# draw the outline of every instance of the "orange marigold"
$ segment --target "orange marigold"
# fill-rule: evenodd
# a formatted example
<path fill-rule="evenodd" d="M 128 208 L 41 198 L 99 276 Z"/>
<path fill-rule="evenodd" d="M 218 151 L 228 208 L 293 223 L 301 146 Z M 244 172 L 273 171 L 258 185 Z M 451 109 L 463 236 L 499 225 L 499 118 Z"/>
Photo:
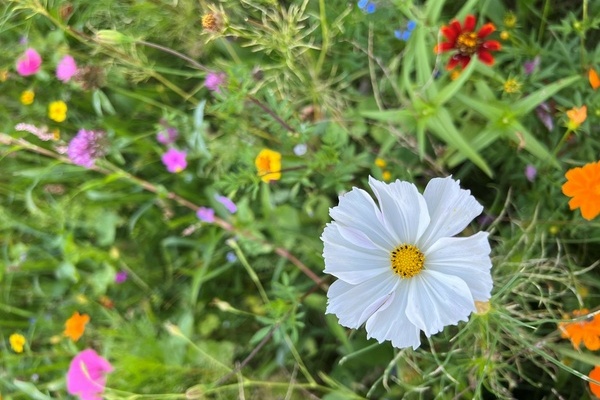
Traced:
<path fill-rule="evenodd" d="M 575 349 L 579 349 L 582 342 L 587 349 L 593 351 L 600 349 L 600 316 L 597 314 L 588 318 L 572 322 L 567 322 L 559 323 L 559 328 L 561 332 L 561 337 L 570 339 Z M 572 314 L 574 318 L 581 317 L 589 314 L 588 309 L 574 310 Z"/>
<path fill-rule="evenodd" d="M 567 118 L 568 116 L 568 121 L 567 125 L 568 129 L 573 130 L 577 129 L 587 118 L 587 106 L 583 105 L 582 107 L 574 107 L 566 112 Z"/>
<path fill-rule="evenodd" d="M 599 381 L 600 381 L 600 366 L 595 366 L 595 368 L 589 373 L 589 377 L 594 380 Z M 589 382 L 590 391 L 597 397 L 600 397 L 600 385 L 597 384 L 592 382 Z"/>
<path fill-rule="evenodd" d="M 262 181 L 268 183 L 271 181 L 279 180 L 281 177 L 281 153 L 268 149 L 262 149 L 255 159 L 255 165 L 257 169 L 258 176 L 260 177 Z"/>
<path fill-rule="evenodd" d="M 591 220 L 600 214 L 600 161 L 589 163 L 581 167 L 573 168 L 566 172 L 565 176 L 567 180 L 562 187 L 562 192 L 567 196 L 572 198 L 569 202 L 570 209 L 573 210 L 580 208 L 583 217 L 588 220 Z"/>
<path fill-rule="evenodd" d="M 85 314 L 80 314 L 76 311 L 65 323 L 65 328 L 64 335 L 70 338 L 74 341 L 78 341 L 83 334 L 84 333 L 86 324 L 90 321 L 89 315 Z"/>

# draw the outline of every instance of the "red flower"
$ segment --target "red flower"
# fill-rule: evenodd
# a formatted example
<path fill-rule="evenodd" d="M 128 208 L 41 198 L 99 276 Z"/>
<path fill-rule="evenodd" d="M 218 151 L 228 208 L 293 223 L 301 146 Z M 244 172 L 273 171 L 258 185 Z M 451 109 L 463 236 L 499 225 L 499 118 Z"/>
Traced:
<path fill-rule="evenodd" d="M 479 60 L 488 65 L 494 64 L 494 58 L 490 52 L 500 50 L 501 44 L 497 41 L 484 39 L 496 30 L 494 23 L 488 23 L 482 26 L 478 32 L 474 31 L 476 24 L 476 17 L 468 14 L 462 27 L 459 21 L 454 20 L 448 25 L 441 27 L 441 33 L 446 37 L 447 41 L 435 46 L 434 50 L 437 54 L 452 50 L 456 50 L 456 54 L 451 57 L 446 68 L 451 71 L 456 65 L 460 64 L 463 69 L 467 66 L 473 55 L 477 54 Z"/>

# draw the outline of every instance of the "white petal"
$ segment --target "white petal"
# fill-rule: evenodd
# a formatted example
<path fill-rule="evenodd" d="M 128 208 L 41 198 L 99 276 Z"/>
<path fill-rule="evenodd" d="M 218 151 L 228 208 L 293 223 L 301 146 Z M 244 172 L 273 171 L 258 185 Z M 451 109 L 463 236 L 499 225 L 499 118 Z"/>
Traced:
<path fill-rule="evenodd" d="M 459 181 L 455 181 L 450 177 L 445 178 L 434 178 L 428 184 L 424 192 L 424 197 L 426 201 L 431 219 L 430 223 L 423 235 L 419 240 L 418 246 L 423 250 L 427 252 L 428 247 L 441 237 L 450 237 L 455 235 L 462 231 L 474 218 L 482 212 L 483 208 L 474 197 L 470 195 L 470 191 L 461 189 L 459 185 Z"/>
<path fill-rule="evenodd" d="M 325 260 L 325 273 L 331 274 L 353 285 L 369 280 L 376 276 L 387 272 L 391 273 L 390 258 L 390 253 L 384 250 L 378 248 L 364 235 L 347 227 L 342 227 L 335 222 L 327 225 L 321 238 L 324 243 L 323 256 Z M 346 235 L 342 234 L 344 231 Z M 347 239 L 350 237 L 351 241 Z"/>
<path fill-rule="evenodd" d="M 418 191 L 414 184 L 397 180 L 389 185 L 370 177 L 369 183 L 378 200 L 384 223 L 390 232 L 395 235 L 396 241 L 400 244 L 406 243 L 411 244 L 415 244 L 418 238 L 423 234 L 429 223 L 430 219 L 426 203 L 424 198 Z"/>
<path fill-rule="evenodd" d="M 340 196 L 339 205 L 330 209 L 330 216 L 342 226 L 352 227 L 364 233 L 373 242 L 382 247 L 392 250 L 397 244 L 393 237 L 387 230 L 382 221 L 382 216 L 374 201 L 365 190 L 354 188 L 349 192 Z"/>
<path fill-rule="evenodd" d="M 466 283 L 458 277 L 424 269 L 420 274 L 410 279 L 406 315 L 412 323 L 425 332 L 428 337 L 442 330 L 447 325 L 454 325 L 462 320 L 466 321 L 471 312 L 475 311 L 474 301 Z"/>
<path fill-rule="evenodd" d="M 488 233 L 484 232 L 480 232 L 472 236 L 456 238 L 441 238 L 428 249 L 425 260 L 425 269 L 435 271 L 449 275 L 453 275 L 462 279 L 468 286 L 474 299 L 478 301 L 486 301 L 490 299 L 493 283 L 490 271 L 492 265 L 489 255 L 491 250 L 488 240 Z"/>
<path fill-rule="evenodd" d="M 335 281 L 330 287 L 327 294 L 328 298 L 328 305 L 325 313 L 335 314 L 338 318 L 341 325 L 351 328 L 357 328 L 363 324 L 390 296 L 398 282 L 392 272 L 388 275 L 381 275 L 358 285 L 352 285 L 340 280 Z"/>
<path fill-rule="evenodd" d="M 416 350 L 420 345 L 420 330 L 407 317 L 405 312 L 409 291 L 405 281 L 401 281 L 391 297 L 379 309 L 372 317 L 367 320 L 366 327 L 368 338 L 374 338 L 380 343 L 386 340 L 391 341 L 393 347 L 400 348 L 412 347 Z"/>

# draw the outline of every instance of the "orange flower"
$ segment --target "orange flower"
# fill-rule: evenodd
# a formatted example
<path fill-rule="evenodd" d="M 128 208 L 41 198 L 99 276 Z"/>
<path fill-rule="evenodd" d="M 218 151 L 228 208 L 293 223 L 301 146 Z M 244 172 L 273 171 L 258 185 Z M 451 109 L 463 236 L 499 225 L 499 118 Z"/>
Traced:
<path fill-rule="evenodd" d="M 588 72 L 588 77 L 590 84 L 594 90 L 597 90 L 600 86 L 600 78 L 597 72 L 592 68 L 590 68 Z"/>
<path fill-rule="evenodd" d="M 569 202 L 570 209 L 573 210 L 580 208 L 583 217 L 587 220 L 591 220 L 600 214 L 600 161 L 593 163 L 589 163 L 581 167 L 573 168 L 566 172 L 565 176 L 567 180 L 562 187 L 562 193 L 571 198 Z"/>
<path fill-rule="evenodd" d="M 262 149 L 258 155 L 255 160 L 255 164 L 258 172 L 257 172 L 262 181 L 268 183 L 271 181 L 278 180 L 281 178 L 281 153 L 268 149 Z"/>
<path fill-rule="evenodd" d="M 595 366 L 595 368 L 589 373 L 589 377 L 597 381 L 600 381 L 600 366 Z M 591 391 L 596 397 L 600 397 L 600 385 L 597 384 L 592 382 L 589 382 L 589 386 Z"/>
<path fill-rule="evenodd" d="M 74 341 L 78 341 L 83 334 L 85 330 L 85 326 L 90 320 L 89 315 L 85 314 L 80 315 L 77 311 L 65 322 L 65 328 L 64 335 L 70 337 Z"/>
<path fill-rule="evenodd" d="M 587 118 L 587 106 L 583 105 L 585 106 L 579 107 L 574 107 L 566 112 L 566 114 L 569 120 L 567 125 L 568 129 L 573 130 L 577 129 Z"/>
<path fill-rule="evenodd" d="M 559 323 L 559 328 L 561 332 L 561 337 L 570 339 L 575 349 L 579 349 L 582 342 L 587 349 L 593 351 L 600 349 L 600 318 L 598 314 L 593 316 L 593 317 L 573 322 L 569 322 Z M 572 311 L 573 317 L 579 317 L 587 315 L 590 312 L 586 309 Z"/>

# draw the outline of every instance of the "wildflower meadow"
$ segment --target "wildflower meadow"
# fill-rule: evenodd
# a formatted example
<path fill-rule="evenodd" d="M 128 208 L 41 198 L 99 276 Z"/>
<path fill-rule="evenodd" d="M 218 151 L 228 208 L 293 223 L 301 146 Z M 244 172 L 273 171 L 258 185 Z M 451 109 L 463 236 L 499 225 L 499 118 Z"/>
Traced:
<path fill-rule="evenodd" d="M 0 5 L 0 361 L 0 400 L 351 399 L 600 399 L 600 1 L 500 0 L 129 0 L 1 0 Z"/>

